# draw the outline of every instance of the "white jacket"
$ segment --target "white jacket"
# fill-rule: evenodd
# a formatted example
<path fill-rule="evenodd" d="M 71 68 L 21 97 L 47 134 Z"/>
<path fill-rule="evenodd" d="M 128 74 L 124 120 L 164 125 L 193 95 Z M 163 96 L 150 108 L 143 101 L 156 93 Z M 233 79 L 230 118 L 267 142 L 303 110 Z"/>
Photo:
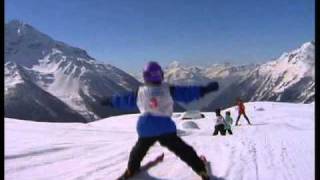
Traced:
<path fill-rule="evenodd" d="M 171 117 L 171 116 L 173 112 L 173 100 L 170 93 L 170 89 L 168 85 L 164 83 L 158 86 L 147 86 L 147 85 L 139 87 L 137 99 L 137 105 L 141 113 L 141 115 L 149 114 L 157 116 L 166 116 Z"/>
<path fill-rule="evenodd" d="M 216 125 L 215 123 L 216 126 L 222 124 L 226 125 L 225 118 L 224 120 L 223 116 L 220 116 L 216 117 Z"/>

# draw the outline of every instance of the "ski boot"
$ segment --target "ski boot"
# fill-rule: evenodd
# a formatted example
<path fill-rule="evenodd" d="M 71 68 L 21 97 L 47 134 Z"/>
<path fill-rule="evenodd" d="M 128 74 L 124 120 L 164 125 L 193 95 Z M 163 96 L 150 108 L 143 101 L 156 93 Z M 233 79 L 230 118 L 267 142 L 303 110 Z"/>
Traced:
<path fill-rule="evenodd" d="M 118 178 L 116 179 L 119 180 L 126 180 L 134 176 L 135 173 L 131 172 L 129 169 L 125 169 L 127 170 Z"/>
<path fill-rule="evenodd" d="M 202 180 L 208 180 L 210 179 L 209 175 L 209 171 L 208 162 L 205 156 L 203 155 L 202 155 L 199 157 L 203 163 L 205 167 L 206 168 L 202 171 L 198 172 L 199 176 L 201 176 Z"/>
<path fill-rule="evenodd" d="M 210 180 L 210 178 L 207 172 L 206 171 L 202 171 L 200 172 L 199 173 L 200 177 L 201 175 L 202 180 Z"/>

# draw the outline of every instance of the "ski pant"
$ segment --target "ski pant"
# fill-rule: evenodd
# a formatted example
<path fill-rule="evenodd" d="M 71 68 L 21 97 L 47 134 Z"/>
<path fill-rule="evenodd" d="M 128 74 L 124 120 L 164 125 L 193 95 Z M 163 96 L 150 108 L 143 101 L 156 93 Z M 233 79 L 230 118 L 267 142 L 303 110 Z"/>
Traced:
<path fill-rule="evenodd" d="M 141 162 L 149 149 L 154 143 L 158 141 L 161 145 L 166 147 L 192 168 L 195 172 L 199 174 L 199 172 L 204 171 L 206 171 L 205 166 L 203 162 L 198 156 L 193 148 L 187 144 L 179 137 L 178 137 L 176 133 L 171 133 L 169 134 L 163 135 L 155 137 L 150 137 L 142 138 L 140 137 L 132 149 L 130 153 L 129 161 L 128 164 L 128 168 L 131 172 L 135 172 L 138 171 L 141 165 Z"/>
<path fill-rule="evenodd" d="M 226 134 L 226 130 L 225 129 L 224 124 L 218 124 L 220 125 L 216 125 L 215 128 L 214 132 L 213 133 L 214 136 L 219 134 L 217 133 L 220 132 L 220 134 L 224 136 Z"/>
<path fill-rule="evenodd" d="M 226 130 L 231 136 L 233 134 L 231 129 L 226 129 Z"/>
<path fill-rule="evenodd" d="M 248 117 L 247 117 L 245 112 L 239 112 L 239 114 L 236 121 L 236 125 L 238 125 L 238 121 L 239 121 L 241 115 L 243 115 L 247 121 L 249 125 L 250 124 L 251 124 Z"/>

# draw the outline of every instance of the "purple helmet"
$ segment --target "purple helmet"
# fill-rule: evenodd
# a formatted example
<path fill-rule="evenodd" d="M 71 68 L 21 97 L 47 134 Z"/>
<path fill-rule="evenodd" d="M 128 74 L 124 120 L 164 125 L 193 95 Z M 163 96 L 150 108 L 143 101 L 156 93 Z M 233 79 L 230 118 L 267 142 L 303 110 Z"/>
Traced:
<path fill-rule="evenodd" d="M 145 83 L 159 84 L 160 83 L 163 81 L 163 72 L 161 67 L 157 62 L 151 61 L 146 64 L 143 70 L 143 76 Z"/>

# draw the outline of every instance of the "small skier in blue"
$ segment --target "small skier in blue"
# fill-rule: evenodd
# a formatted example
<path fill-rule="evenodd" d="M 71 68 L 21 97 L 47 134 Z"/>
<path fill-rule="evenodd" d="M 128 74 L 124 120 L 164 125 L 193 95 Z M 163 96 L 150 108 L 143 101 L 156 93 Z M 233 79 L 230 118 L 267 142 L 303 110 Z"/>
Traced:
<path fill-rule="evenodd" d="M 150 62 L 144 67 L 143 76 L 145 83 L 141 86 L 139 88 L 137 92 L 131 92 L 127 94 L 114 96 L 110 98 L 105 99 L 103 104 L 112 106 L 115 108 L 135 108 L 137 105 L 141 114 L 139 117 L 137 124 L 138 140 L 132 149 L 130 153 L 127 169 L 121 177 L 120 179 L 128 179 L 140 170 L 141 162 L 149 149 L 158 140 L 161 145 L 166 147 L 192 168 L 204 180 L 209 180 L 209 176 L 204 163 L 192 147 L 184 142 L 181 138 L 177 136 L 177 129 L 175 124 L 171 118 L 173 111 L 173 103 L 174 101 L 187 103 L 199 99 L 209 92 L 217 91 L 219 87 L 217 82 L 210 83 L 206 86 L 171 86 L 166 83 L 163 83 L 164 76 L 160 65 L 155 62 Z"/>

